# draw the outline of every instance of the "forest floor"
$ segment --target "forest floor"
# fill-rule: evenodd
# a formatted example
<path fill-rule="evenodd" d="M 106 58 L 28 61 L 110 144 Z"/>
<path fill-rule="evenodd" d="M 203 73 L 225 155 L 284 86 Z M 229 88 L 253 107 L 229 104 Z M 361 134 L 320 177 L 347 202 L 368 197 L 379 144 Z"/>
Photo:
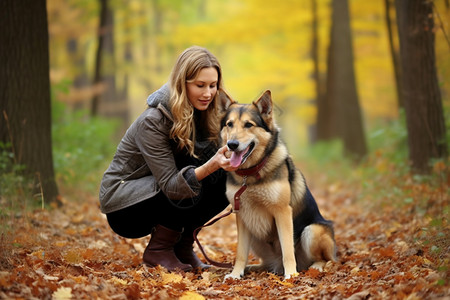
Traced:
<path fill-rule="evenodd" d="M 382 205 L 372 205 L 369 201 L 359 200 L 358 190 L 339 185 L 313 186 L 312 191 L 324 216 L 334 221 L 339 260 L 335 263 L 328 263 L 324 271 L 308 270 L 289 280 L 270 273 L 248 273 L 240 280 L 224 280 L 224 276 L 231 270 L 215 268 L 204 271 L 180 273 L 170 273 L 162 268 L 148 268 L 142 264 L 142 254 L 148 239 L 123 239 L 111 231 L 104 216 L 100 213 L 96 195 L 67 192 L 61 208 L 45 209 L 11 216 L 10 222 L 14 222 L 14 230 L 8 234 L 2 234 L 0 242 L 0 299 L 346 299 L 450 299 L 449 264 L 450 248 L 448 218 L 448 210 L 442 218 L 442 209 L 448 206 L 448 183 L 439 190 L 418 191 L 429 195 L 428 211 L 418 211 L 413 203 Z M 236 230 L 233 214 L 199 233 L 199 238 L 210 257 L 218 261 L 233 262 L 236 248 Z M 249 263 L 256 263 L 256 259 L 252 256 Z M 437 222 L 432 214 L 441 216 Z M 426 189 L 417 184 L 416 189 Z M 203 261 L 203 256 L 195 249 Z"/>

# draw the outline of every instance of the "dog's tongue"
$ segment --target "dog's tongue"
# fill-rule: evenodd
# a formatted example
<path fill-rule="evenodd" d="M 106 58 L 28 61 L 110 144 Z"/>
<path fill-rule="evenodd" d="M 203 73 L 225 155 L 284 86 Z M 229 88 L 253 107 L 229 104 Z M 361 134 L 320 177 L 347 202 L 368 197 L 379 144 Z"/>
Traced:
<path fill-rule="evenodd" d="M 230 157 L 230 162 L 232 167 L 237 167 L 241 164 L 243 156 L 244 156 L 245 151 L 240 151 L 242 152 L 232 152 L 231 159 Z"/>

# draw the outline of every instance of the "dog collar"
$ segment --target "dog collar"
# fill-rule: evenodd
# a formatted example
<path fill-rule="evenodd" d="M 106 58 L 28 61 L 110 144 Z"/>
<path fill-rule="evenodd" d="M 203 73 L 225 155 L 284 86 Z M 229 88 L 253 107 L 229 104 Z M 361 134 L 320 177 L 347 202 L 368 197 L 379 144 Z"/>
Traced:
<path fill-rule="evenodd" d="M 243 177 L 243 184 L 235 194 L 234 197 L 234 205 L 233 212 L 237 213 L 239 211 L 240 207 L 240 198 L 241 196 L 247 188 L 247 186 L 246 181 L 248 176 L 255 176 L 259 181 L 261 178 L 259 172 L 265 165 L 268 159 L 267 155 L 260 163 L 253 167 L 247 169 L 243 169 L 237 170 L 234 172 L 238 175 Z"/>
<path fill-rule="evenodd" d="M 268 157 L 267 155 L 260 163 L 250 168 L 246 169 L 240 169 L 235 171 L 236 174 L 240 176 L 246 177 L 251 176 L 255 176 L 259 181 L 261 178 L 259 172 L 265 165 L 267 163 Z"/>

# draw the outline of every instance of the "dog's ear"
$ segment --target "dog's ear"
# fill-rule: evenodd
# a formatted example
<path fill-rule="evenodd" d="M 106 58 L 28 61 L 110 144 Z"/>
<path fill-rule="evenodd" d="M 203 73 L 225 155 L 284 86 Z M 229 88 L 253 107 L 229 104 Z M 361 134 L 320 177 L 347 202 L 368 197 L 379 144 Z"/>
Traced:
<path fill-rule="evenodd" d="M 270 90 L 266 90 L 259 99 L 253 102 L 253 103 L 258 109 L 262 115 L 270 115 L 272 111 L 272 101 L 271 94 Z"/>
<path fill-rule="evenodd" d="M 222 111 L 226 111 L 231 104 L 236 103 L 223 89 L 219 89 L 221 90 L 217 91 L 218 94 L 219 106 Z"/>

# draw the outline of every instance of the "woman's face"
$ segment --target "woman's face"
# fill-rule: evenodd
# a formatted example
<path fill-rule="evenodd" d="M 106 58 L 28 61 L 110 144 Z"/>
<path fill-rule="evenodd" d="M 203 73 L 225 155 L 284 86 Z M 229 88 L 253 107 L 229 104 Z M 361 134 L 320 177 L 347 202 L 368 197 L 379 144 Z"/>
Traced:
<path fill-rule="evenodd" d="M 199 72 L 197 77 L 193 80 L 186 83 L 188 98 L 191 104 L 198 110 L 203 111 L 207 109 L 209 105 L 212 101 L 217 91 L 218 77 L 218 73 L 216 69 L 212 67 L 207 67 L 209 68 L 204 68 Z"/>

